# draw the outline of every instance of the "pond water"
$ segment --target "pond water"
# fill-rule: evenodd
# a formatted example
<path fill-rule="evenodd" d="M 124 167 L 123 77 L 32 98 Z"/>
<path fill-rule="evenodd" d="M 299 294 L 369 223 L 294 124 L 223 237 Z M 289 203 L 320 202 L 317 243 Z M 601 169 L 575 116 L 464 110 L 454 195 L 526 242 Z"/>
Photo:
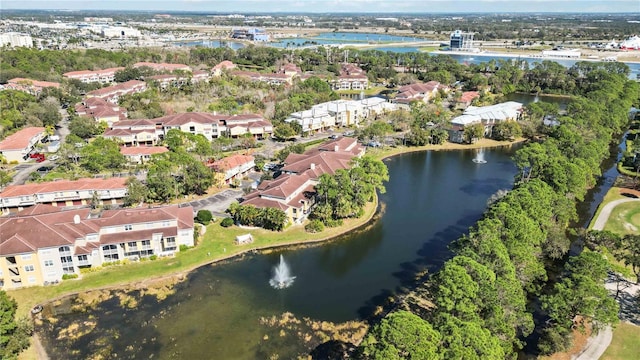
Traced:
<path fill-rule="evenodd" d="M 382 44 L 387 43 L 422 41 L 427 39 L 418 38 L 409 36 L 400 36 L 387 34 L 369 33 L 334 32 L 333 32 L 322 33 L 315 36 L 294 38 L 286 38 L 278 39 L 270 43 L 271 46 L 280 47 L 296 47 L 314 45 L 333 45 L 370 43 L 374 44 L 378 43 Z"/>
<path fill-rule="evenodd" d="M 258 319 L 290 312 L 299 318 L 338 322 L 368 318 L 390 296 L 411 285 L 416 274 L 426 269 L 434 272 L 451 254 L 446 247 L 479 219 L 486 207 L 487 199 L 498 190 L 511 188 L 516 169 L 510 158 L 517 146 L 484 150 L 485 164 L 473 163 L 477 151 L 436 151 L 405 154 L 387 160 L 391 178 L 387 186 L 387 193 L 380 196 L 383 212 L 380 218 L 368 228 L 315 247 L 277 251 L 267 254 L 246 256 L 241 260 L 201 268 L 191 273 L 185 282 L 176 285 L 176 292 L 161 302 L 150 296 L 142 297 L 135 309 L 126 309 L 117 297 L 100 303 L 95 308 L 84 311 L 69 311 L 70 299 L 44 310 L 58 314 L 55 323 L 46 323 L 38 329 L 51 358 L 84 359 L 99 351 L 108 352 L 110 358 L 134 358 L 175 359 L 198 358 L 235 359 L 264 359 L 276 353 L 283 359 L 295 358 L 296 354 L 308 352 L 310 345 L 290 334 L 262 325 Z M 296 280 L 290 288 L 275 290 L 269 284 L 269 278 L 282 253 Z M 75 338 L 59 337 L 66 329 L 75 329 Z"/>
<path fill-rule="evenodd" d="M 199 40 L 197 41 L 188 41 L 174 42 L 173 44 L 177 46 L 190 47 L 198 47 L 196 46 L 211 48 L 227 47 L 236 50 L 246 47 L 243 43 L 231 41 L 219 40 Z"/>

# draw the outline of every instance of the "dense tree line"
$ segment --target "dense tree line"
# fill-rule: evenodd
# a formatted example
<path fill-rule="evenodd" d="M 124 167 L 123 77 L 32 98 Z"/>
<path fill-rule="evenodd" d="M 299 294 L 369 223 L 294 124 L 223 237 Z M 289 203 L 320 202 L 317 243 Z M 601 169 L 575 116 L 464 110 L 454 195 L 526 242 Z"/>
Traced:
<path fill-rule="evenodd" d="M 258 208 L 252 205 L 241 205 L 236 202 L 233 202 L 226 211 L 237 224 L 249 226 L 256 226 L 275 231 L 282 231 L 287 222 L 287 216 L 285 212 L 279 209 L 273 208 Z"/>
<path fill-rule="evenodd" d="M 33 331 L 33 325 L 31 321 L 25 317 L 16 319 L 16 314 L 17 304 L 15 300 L 7 295 L 6 291 L 0 290 L 0 358 L 5 359 L 16 359 L 19 353 L 30 346 L 30 338 Z"/>
<path fill-rule="evenodd" d="M 581 201 L 600 173 L 599 163 L 609 154 L 609 145 L 628 123 L 627 111 L 639 98 L 638 84 L 627 80 L 625 71 L 616 71 L 607 64 L 577 65 L 568 71 L 570 82 L 576 84 L 566 115 L 559 118 L 560 124 L 549 131 L 546 140 L 529 144 L 516 152 L 514 159 L 519 169 L 514 189 L 490 206 L 481 220 L 465 235 L 451 244 L 455 256 L 425 283 L 418 285 L 416 292 L 428 298 L 435 306 L 429 310 L 414 310 L 419 316 L 393 312 L 384 320 L 373 327 L 360 349 L 362 357 L 378 359 L 400 358 L 455 359 L 514 359 L 525 338 L 535 330 L 541 334 L 538 344 L 540 353 L 550 353 L 562 350 L 569 344 L 573 329 L 587 322 L 601 326 L 617 322 L 617 304 L 609 296 L 603 285 L 609 265 L 598 252 L 586 251 L 571 259 L 558 279 L 546 288 L 551 264 L 565 255 L 570 247 L 569 233 L 571 222 L 576 219 L 576 202 Z M 539 299 L 545 321 L 535 324 L 527 304 L 529 299 Z M 539 81 L 538 77 L 525 72 L 516 81 Z M 420 333 L 422 342 L 417 349 L 414 339 Z M 595 77 L 599 79 L 597 85 L 588 82 Z"/>

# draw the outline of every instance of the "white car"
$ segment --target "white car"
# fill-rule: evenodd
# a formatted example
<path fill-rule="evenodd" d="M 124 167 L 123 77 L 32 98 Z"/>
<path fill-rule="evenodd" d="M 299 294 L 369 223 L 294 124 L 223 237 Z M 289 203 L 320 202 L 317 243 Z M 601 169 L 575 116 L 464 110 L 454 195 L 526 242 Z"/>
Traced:
<path fill-rule="evenodd" d="M 57 155 L 52 155 L 54 156 L 48 157 L 48 160 L 53 161 L 57 160 L 58 158 L 59 160 L 59 156 Z"/>

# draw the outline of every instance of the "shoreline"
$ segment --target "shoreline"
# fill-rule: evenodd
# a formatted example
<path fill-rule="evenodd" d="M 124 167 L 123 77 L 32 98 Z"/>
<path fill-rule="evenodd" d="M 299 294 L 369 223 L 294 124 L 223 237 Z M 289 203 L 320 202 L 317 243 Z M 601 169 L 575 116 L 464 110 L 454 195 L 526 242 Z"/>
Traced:
<path fill-rule="evenodd" d="M 558 61 L 556 60 L 578 61 L 601 62 L 613 62 L 639 64 L 640 60 L 625 60 L 605 61 L 604 59 L 576 58 L 550 57 L 545 57 L 541 55 L 522 52 L 498 52 L 482 51 L 478 52 L 462 51 L 450 51 L 437 50 L 428 52 L 431 54 L 452 55 L 474 56 L 483 57 L 493 57 L 516 58 L 543 60 Z M 622 56 L 629 53 L 621 52 L 616 52 L 614 56 Z M 636 55 L 640 56 L 640 51 Z"/>

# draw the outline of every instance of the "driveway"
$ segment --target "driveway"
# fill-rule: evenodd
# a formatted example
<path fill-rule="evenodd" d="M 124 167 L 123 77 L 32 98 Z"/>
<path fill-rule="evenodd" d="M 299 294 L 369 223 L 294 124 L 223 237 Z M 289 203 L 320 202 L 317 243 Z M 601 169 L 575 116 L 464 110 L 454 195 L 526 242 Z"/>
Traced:
<path fill-rule="evenodd" d="M 211 211 L 215 217 L 225 217 L 229 216 L 225 212 L 229 205 L 240 198 L 243 194 L 242 189 L 228 189 L 206 198 L 183 203 L 180 206 L 186 206 L 190 205 L 193 206 L 195 212 L 204 209 Z"/>

